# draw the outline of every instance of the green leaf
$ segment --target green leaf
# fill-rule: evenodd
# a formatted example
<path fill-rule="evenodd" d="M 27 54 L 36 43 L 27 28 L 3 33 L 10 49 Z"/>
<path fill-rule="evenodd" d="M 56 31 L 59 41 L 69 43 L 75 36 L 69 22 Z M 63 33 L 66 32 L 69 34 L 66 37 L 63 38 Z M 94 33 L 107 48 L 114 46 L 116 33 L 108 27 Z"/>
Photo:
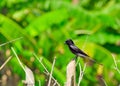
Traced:
<path fill-rule="evenodd" d="M 0 14 L 0 20 L 1 18 L 0 23 L 0 33 L 5 37 L 6 37 L 7 40 L 11 40 L 16 38 L 23 37 L 25 39 L 27 39 L 26 43 L 27 42 L 28 42 L 33 45 L 35 44 L 35 43 L 34 39 L 31 39 L 31 37 L 27 35 L 27 34 L 18 24 L 6 17 Z"/>
<path fill-rule="evenodd" d="M 50 28 L 54 25 L 58 25 L 63 23 L 61 22 L 65 22 L 68 18 L 68 14 L 67 11 L 63 9 L 64 10 L 59 10 L 46 13 L 45 15 L 41 16 L 34 21 L 32 22 L 31 23 L 28 27 L 26 27 L 27 32 L 32 36 L 36 36 L 40 34 L 41 34 L 41 32 L 45 31 L 45 30 Z"/>

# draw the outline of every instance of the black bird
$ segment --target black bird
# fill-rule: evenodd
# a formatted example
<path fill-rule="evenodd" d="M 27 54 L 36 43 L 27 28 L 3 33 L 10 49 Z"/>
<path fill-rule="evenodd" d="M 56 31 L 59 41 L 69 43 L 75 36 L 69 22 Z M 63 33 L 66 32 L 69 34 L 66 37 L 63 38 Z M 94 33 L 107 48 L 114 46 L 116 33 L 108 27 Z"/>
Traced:
<path fill-rule="evenodd" d="M 90 61 L 98 63 L 94 60 L 92 59 L 91 59 L 89 55 L 88 55 L 77 47 L 71 39 L 69 39 L 65 41 L 65 44 L 67 44 L 71 52 L 76 55 L 77 58 L 78 56 L 86 59 L 87 57 Z"/>

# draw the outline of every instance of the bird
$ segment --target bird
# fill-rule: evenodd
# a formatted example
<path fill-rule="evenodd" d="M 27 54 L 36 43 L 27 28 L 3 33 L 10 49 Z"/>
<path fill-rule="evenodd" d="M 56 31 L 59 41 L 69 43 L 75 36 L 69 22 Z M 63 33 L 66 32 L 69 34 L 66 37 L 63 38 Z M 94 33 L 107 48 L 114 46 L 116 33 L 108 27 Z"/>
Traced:
<path fill-rule="evenodd" d="M 67 39 L 65 42 L 65 44 L 67 44 L 71 52 L 75 55 L 76 55 L 76 59 L 77 57 L 81 57 L 85 59 L 86 59 L 86 58 L 95 63 L 97 63 L 96 61 L 91 58 L 90 57 L 90 56 L 77 47 L 72 40 L 73 39 Z M 100 63 L 98 63 L 98 64 L 99 64 Z"/>

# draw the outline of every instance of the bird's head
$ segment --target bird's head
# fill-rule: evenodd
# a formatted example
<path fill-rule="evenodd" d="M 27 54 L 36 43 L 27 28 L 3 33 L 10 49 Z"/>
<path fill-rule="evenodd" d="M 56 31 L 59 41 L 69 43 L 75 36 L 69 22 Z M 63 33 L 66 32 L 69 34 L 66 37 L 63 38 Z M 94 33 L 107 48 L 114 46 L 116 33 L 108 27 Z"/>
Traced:
<path fill-rule="evenodd" d="M 65 41 L 65 44 L 69 45 L 73 45 L 75 43 L 70 39 L 69 39 Z"/>

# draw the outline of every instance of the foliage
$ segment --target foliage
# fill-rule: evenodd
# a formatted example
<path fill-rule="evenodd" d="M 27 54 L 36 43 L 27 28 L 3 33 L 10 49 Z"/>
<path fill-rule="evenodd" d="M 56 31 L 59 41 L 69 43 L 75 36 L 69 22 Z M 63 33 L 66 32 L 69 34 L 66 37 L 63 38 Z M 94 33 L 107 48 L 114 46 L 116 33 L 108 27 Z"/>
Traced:
<path fill-rule="evenodd" d="M 118 62 L 118 68 L 120 65 L 119 63 L 120 51 L 119 52 L 120 45 L 120 0 L 96 0 L 95 1 L 89 0 L 75 0 L 78 2 L 73 4 L 74 0 L 1 0 L 0 3 L 0 44 L 7 42 L 16 38 L 23 37 L 23 38 L 17 41 L 11 43 L 4 46 L 0 46 L 0 51 L 3 55 L 1 58 L 5 60 L 7 56 L 5 53 L 10 50 L 10 55 L 13 55 L 12 59 L 9 63 L 8 67 L 12 74 L 17 74 L 20 79 L 17 83 L 21 86 L 21 82 L 24 78 L 24 73 L 10 49 L 12 45 L 13 46 L 21 60 L 24 64 L 31 68 L 35 75 L 36 83 L 37 86 L 40 79 L 42 86 L 46 85 L 45 84 L 45 79 L 44 70 L 37 60 L 34 58 L 33 53 L 35 53 L 39 56 L 43 57 L 44 62 L 43 62 L 49 71 L 51 70 L 51 66 L 54 56 L 57 57 L 53 75 L 59 83 L 63 86 L 65 82 L 66 72 L 66 66 L 70 60 L 75 56 L 70 53 L 69 49 L 64 45 L 64 41 L 69 38 L 73 39 L 76 45 L 85 51 L 98 62 L 103 64 L 105 67 L 101 68 L 102 74 L 99 75 L 98 71 L 99 67 L 97 64 L 91 65 L 93 66 L 88 66 L 85 72 L 84 78 L 81 83 L 81 85 L 86 86 L 90 85 L 95 86 L 101 83 L 98 76 L 102 76 L 108 85 L 112 86 L 119 85 L 119 79 L 120 75 L 114 68 L 114 63 L 112 55 L 113 53 Z M 80 59 L 80 62 L 83 63 L 83 59 Z M 77 69 L 77 75 L 80 73 Z M 1 71 L 0 74 L 4 74 Z"/>

